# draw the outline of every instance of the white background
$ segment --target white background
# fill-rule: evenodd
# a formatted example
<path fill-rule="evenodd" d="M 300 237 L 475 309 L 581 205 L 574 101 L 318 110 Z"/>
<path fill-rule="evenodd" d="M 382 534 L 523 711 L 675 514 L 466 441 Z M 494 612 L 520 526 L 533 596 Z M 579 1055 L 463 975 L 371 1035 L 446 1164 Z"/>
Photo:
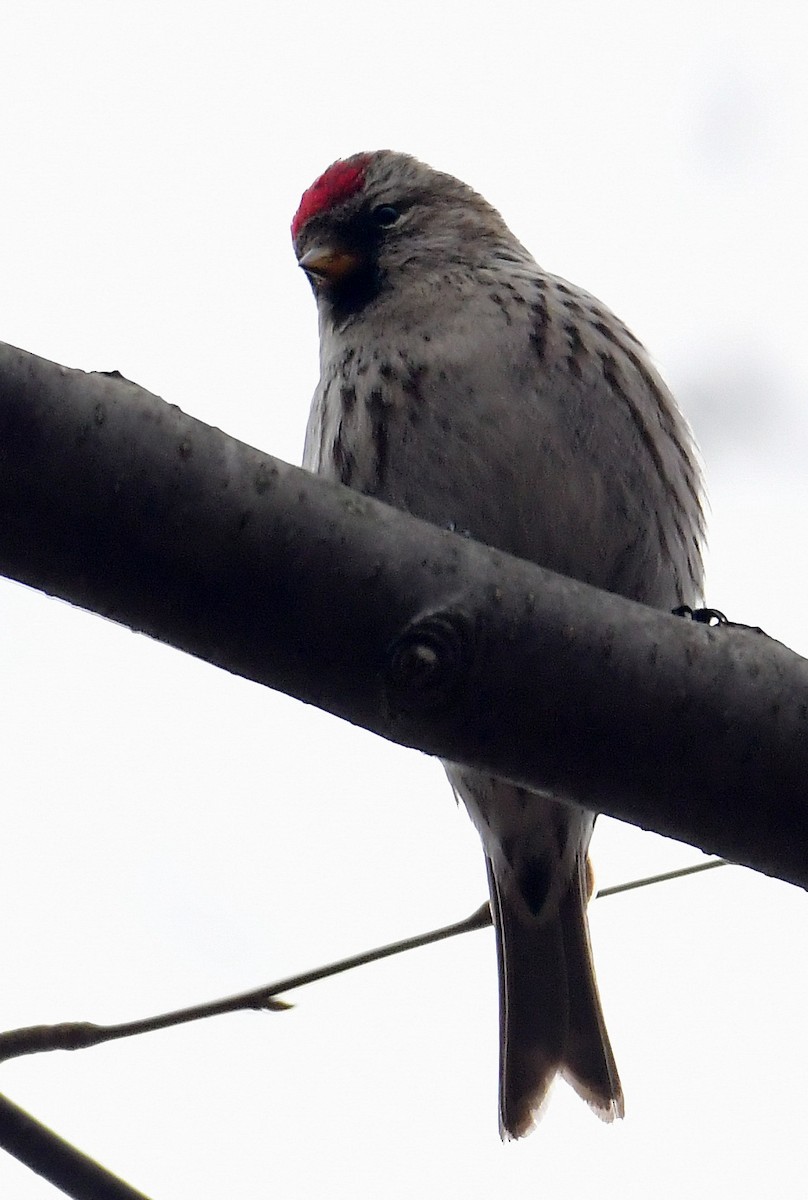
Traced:
<path fill-rule="evenodd" d="M 648 344 L 691 419 L 705 457 L 712 506 L 708 601 L 808 653 L 804 598 L 806 567 L 806 106 L 804 17 L 796 3 L 657 2 L 343 3 L 5 1 L 0 42 L 0 338 L 75 368 L 118 370 L 198 417 L 276 455 L 297 462 L 317 366 L 315 306 L 290 249 L 288 226 L 302 191 L 335 157 L 387 145 L 410 152 L 468 181 L 494 203 L 543 265 L 580 283 L 611 305 Z M 3 1067 L 0 1088 L 157 1200 L 281 1197 L 642 1197 L 800 1195 L 804 1189 L 808 1054 L 804 1026 L 808 913 L 802 892 L 735 867 L 594 904 L 591 921 L 604 1003 L 627 1098 L 625 1122 L 606 1128 L 561 1084 L 531 1139 L 503 1147 L 496 1132 L 496 978 L 490 930 L 296 992 L 292 1013 L 236 1015 L 86 1052 L 29 1058 Z M 10 582 L 0 587 L 2 831 L 0 835 L 0 1027 L 73 1019 L 117 1021 L 239 990 L 466 915 L 486 894 L 481 854 L 437 764 Z M 602 820 L 593 847 L 601 886 L 699 859 L 697 851 Z M 14 1161 L 0 1154 L 0 1196 L 28 1200 L 56 1194 Z"/>

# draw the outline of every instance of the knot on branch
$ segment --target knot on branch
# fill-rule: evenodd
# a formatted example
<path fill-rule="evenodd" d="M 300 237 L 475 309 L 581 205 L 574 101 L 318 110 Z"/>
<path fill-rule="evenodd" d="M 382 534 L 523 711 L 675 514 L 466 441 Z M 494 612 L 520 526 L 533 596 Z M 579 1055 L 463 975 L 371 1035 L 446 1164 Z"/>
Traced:
<path fill-rule="evenodd" d="M 389 702 L 394 708 L 411 711 L 434 711 L 451 703 L 463 687 L 473 659 L 473 633 L 469 619 L 460 612 L 444 611 L 417 618 L 395 639 L 388 652 L 385 679 Z"/>

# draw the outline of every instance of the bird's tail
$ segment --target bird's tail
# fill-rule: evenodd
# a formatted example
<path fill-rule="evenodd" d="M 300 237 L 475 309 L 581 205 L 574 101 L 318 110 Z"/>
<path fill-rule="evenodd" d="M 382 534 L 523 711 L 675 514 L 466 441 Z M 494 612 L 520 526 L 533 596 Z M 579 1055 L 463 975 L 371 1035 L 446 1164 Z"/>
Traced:
<path fill-rule="evenodd" d="M 500 1130 L 503 1138 L 518 1138 L 529 1132 L 556 1072 L 561 1074 L 604 1121 L 624 1116 L 623 1094 L 605 1026 L 593 968 L 586 911 L 589 890 L 587 864 L 583 857 L 557 907 L 538 918 L 510 899 L 506 887 L 500 885 L 490 859 L 488 865 L 493 920 L 496 929 L 500 992 Z"/>

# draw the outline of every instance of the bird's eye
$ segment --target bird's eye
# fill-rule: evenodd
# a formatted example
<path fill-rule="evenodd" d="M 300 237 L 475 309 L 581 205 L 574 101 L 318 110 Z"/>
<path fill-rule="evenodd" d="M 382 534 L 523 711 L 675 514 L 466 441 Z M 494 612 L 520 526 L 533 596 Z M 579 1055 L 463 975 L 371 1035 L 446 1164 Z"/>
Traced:
<path fill-rule="evenodd" d="M 395 224 L 399 219 L 401 214 L 398 209 L 390 205 L 381 205 L 372 210 L 371 216 L 374 224 L 380 227 L 387 228 Z"/>

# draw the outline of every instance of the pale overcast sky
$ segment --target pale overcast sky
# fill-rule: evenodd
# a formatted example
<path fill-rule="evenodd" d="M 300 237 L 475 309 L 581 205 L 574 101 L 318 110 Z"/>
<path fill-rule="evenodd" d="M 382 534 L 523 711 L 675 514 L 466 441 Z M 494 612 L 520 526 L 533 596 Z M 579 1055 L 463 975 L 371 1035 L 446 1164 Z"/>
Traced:
<path fill-rule="evenodd" d="M 0 47 L 0 338 L 75 368 L 119 370 L 195 416 L 275 455 L 297 462 L 317 366 L 315 305 L 290 249 L 288 226 L 302 191 L 334 157 L 389 145 L 466 179 L 496 205 L 541 263 L 598 294 L 645 340 L 680 399 L 702 444 L 711 501 L 708 601 L 806 653 L 806 245 L 808 113 L 805 17 L 797 3 L 655 2 L 346 3 L 5 0 Z M 536 1134 L 519 1145 L 500 1145 L 496 1120 L 497 988 L 490 930 L 301 990 L 290 1014 L 243 1014 L 74 1055 L 38 1056 L 4 1066 L 0 1088 L 155 1199 L 435 1197 L 647 1198 L 795 1196 L 804 1192 L 806 943 L 808 910 L 803 892 L 735 868 L 595 903 L 591 926 L 603 1000 L 626 1095 L 626 1121 L 606 1128 L 560 1083 Z M 466 915 L 485 897 L 482 854 L 437 764 L 56 601 L 6 582 L 0 588 L 3 836 L 0 842 L 0 1027 L 73 1019 L 116 1021 L 230 993 Z M 592 849 L 602 886 L 699 859 L 699 852 L 603 819 Z M 55 1191 L 0 1153 L 0 1196 L 49 1200 Z"/>

